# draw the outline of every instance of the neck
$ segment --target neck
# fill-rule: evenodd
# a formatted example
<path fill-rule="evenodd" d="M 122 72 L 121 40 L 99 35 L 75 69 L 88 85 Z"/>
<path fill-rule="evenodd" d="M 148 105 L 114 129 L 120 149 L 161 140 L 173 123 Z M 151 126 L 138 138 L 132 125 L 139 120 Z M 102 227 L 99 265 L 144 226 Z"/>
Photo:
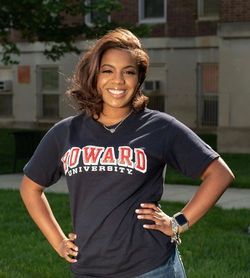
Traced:
<path fill-rule="evenodd" d="M 133 108 L 129 107 L 125 109 L 115 109 L 108 111 L 107 109 L 103 109 L 102 113 L 101 113 L 99 118 L 98 121 L 107 126 L 116 124 L 123 120 L 123 119 L 129 115 Z"/>

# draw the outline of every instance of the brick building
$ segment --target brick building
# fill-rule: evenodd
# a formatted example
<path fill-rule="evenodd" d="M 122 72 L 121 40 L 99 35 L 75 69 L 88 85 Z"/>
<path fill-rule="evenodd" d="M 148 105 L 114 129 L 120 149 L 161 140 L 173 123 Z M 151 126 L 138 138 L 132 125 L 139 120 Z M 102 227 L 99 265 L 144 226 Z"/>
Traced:
<path fill-rule="evenodd" d="M 141 41 L 149 53 L 151 63 L 145 86 L 145 92 L 150 96 L 150 107 L 164 111 L 175 116 L 197 132 L 213 132 L 218 134 L 218 151 L 223 152 L 250 152 L 250 80 L 249 76 L 250 68 L 250 7 L 250 1 L 237 0 L 121 0 L 122 10 L 113 12 L 106 19 L 123 24 L 129 23 L 135 25 L 146 24 L 151 26 L 151 34 Z M 0 64 L 0 126 L 29 128 L 49 126 L 60 119 L 74 113 L 64 102 L 64 93 L 66 89 L 66 77 L 70 75 L 78 59 L 76 55 L 68 54 L 58 62 L 51 62 L 42 55 L 43 44 L 38 42 L 34 44 L 23 43 L 19 44 L 21 51 L 20 62 L 18 66 L 6 67 Z M 83 40 L 78 43 L 82 51 L 86 51 L 89 42 Z M 86 22 L 90 25 L 93 14 L 88 14 L 85 18 Z"/>

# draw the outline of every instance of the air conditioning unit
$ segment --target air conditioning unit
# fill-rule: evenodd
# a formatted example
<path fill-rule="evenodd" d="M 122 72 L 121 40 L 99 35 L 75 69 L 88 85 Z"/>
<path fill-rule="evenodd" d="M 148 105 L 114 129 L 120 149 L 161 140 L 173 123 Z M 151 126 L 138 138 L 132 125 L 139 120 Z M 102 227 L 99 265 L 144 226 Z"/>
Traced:
<path fill-rule="evenodd" d="M 10 80 L 0 80 L 0 92 L 11 91 L 12 89 L 12 81 Z"/>
<path fill-rule="evenodd" d="M 158 80 L 147 80 L 146 82 L 145 80 L 143 87 L 143 91 L 146 93 L 159 92 L 160 90 L 160 81 Z"/>

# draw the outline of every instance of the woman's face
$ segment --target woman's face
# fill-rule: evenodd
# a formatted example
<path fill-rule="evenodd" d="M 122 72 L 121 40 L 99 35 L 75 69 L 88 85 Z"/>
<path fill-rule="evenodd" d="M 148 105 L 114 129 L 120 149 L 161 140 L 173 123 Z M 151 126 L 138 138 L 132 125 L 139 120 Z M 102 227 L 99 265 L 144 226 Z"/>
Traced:
<path fill-rule="evenodd" d="M 135 60 L 129 51 L 116 49 L 109 49 L 103 54 L 100 65 L 99 73 L 97 79 L 97 88 L 98 92 L 102 95 L 103 103 L 103 110 L 121 108 L 127 109 L 131 107 L 131 103 L 134 95 L 138 87 L 138 69 Z"/>

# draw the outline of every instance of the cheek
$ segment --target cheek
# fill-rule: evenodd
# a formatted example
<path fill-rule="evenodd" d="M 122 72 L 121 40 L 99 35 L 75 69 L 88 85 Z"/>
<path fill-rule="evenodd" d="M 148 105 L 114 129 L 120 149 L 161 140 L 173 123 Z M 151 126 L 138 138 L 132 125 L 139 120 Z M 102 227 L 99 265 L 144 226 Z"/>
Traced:
<path fill-rule="evenodd" d="M 97 78 L 97 82 L 96 85 L 97 91 L 101 91 L 102 85 L 103 87 L 104 82 L 103 78 Z"/>

